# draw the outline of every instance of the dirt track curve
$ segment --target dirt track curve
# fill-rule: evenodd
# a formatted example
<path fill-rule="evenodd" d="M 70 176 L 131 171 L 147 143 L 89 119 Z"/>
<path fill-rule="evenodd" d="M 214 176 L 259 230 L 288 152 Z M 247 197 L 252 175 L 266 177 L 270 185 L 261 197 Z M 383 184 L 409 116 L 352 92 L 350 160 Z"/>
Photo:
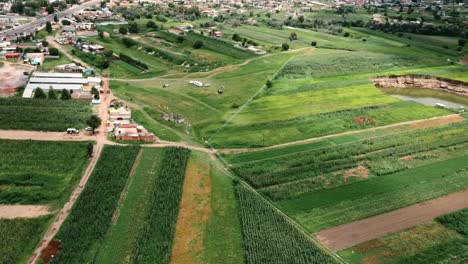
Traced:
<path fill-rule="evenodd" d="M 319 241 L 334 251 L 345 249 L 373 239 L 376 239 L 385 235 L 397 232 L 431 220 L 441 215 L 462 209 L 468 207 L 468 190 L 464 190 L 431 200 L 393 211 L 357 221 L 320 231 L 316 236 Z"/>

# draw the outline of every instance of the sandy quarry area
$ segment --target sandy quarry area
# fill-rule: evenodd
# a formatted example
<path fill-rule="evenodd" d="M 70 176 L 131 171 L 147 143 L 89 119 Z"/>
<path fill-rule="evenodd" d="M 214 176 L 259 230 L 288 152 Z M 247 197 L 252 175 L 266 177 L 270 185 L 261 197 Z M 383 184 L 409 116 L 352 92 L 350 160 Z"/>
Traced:
<path fill-rule="evenodd" d="M 331 249 L 335 251 L 346 249 L 364 242 L 381 237 L 385 235 L 397 232 L 431 220 L 441 215 L 462 209 L 468 207 L 468 190 L 465 190 L 421 203 L 379 215 L 335 227 L 320 231 L 316 236 L 319 241 Z"/>
<path fill-rule="evenodd" d="M 5 62 L 3 62 L 3 66 L 0 69 L 0 96 L 7 96 L 11 95 L 15 93 L 17 88 L 27 85 L 28 78 L 29 76 L 23 74 L 24 71 L 30 72 L 32 71 L 32 67 L 28 65 L 16 64 Z"/>

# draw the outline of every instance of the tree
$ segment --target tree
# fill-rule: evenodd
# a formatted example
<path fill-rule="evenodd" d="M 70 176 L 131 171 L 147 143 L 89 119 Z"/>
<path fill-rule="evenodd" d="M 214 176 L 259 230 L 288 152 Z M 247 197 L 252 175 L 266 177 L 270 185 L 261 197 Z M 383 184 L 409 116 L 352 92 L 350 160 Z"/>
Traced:
<path fill-rule="evenodd" d="M 136 22 L 133 22 L 129 23 L 129 26 L 128 31 L 131 33 L 138 33 L 138 26 Z"/>
<path fill-rule="evenodd" d="M 149 20 L 146 25 L 147 28 L 153 28 L 157 25 L 156 24 L 153 20 Z"/>
<path fill-rule="evenodd" d="M 93 152 L 94 146 L 91 142 L 88 142 L 86 147 L 87 149 L 87 155 L 88 157 L 92 157 L 93 156 Z"/>
<path fill-rule="evenodd" d="M 47 41 L 43 40 L 41 43 L 43 47 L 48 47 L 49 43 Z"/>
<path fill-rule="evenodd" d="M 203 47 L 203 42 L 200 40 L 196 40 L 193 45 L 194 50 L 195 49 L 199 49 Z"/>
<path fill-rule="evenodd" d="M 46 27 L 46 31 L 49 33 L 53 32 L 52 31 L 52 26 L 50 22 L 48 21 L 47 20 Z"/>
<path fill-rule="evenodd" d="M 242 39 L 239 34 L 235 33 L 234 35 L 233 33 L 232 40 L 233 40 L 237 42 L 241 41 Z"/>
<path fill-rule="evenodd" d="M 44 89 L 42 89 L 38 87 L 35 90 L 34 94 L 34 98 L 37 99 L 46 99 L 47 97 L 47 96 L 43 90 Z"/>
<path fill-rule="evenodd" d="M 126 35 L 127 33 L 128 32 L 126 27 L 122 26 L 120 26 L 119 29 L 119 33 L 123 35 Z"/>
<path fill-rule="evenodd" d="M 317 45 L 317 41 L 312 41 L 311 44 L 311 46 L 316 47 Z"/>
<path fill-rule="evenodd" d="M 282 50 L 285 51 L 289 50 L 289 44 L 287 43 L 283 43 L 282 46 Z"/>
<path fill-rule="evenodd" d="M 52 86 L 51 86 L 48 91 L 48 99 L 55 100 L 59 99 L 58 98 L 55 91 L 54 90 Z"/>
<path fill-rule="evenodd" d="M 63 100 L 69 100 L 71 99 L 71 95 L 69 91 L 65 89 L 62 89 L 60 99 Z"/>
<path fill-rule="evenodd" d="M 99 31 L 98 34 L 99 38 L 102 39 L 104 38 L 104 34 L 103 31 Z"/>
<path fill-rule="evenodd" d="M 267 88 L 271 88 L 273 85 L 272 81 L 270 80 L 269 79 L 266 83 Z"/>
<path fill-rule="evenodd" d="M 61 21 L 62 25 L 66 26 L 67 25 L 71 25 L 71 22 L 68 20 L 65 19 Z"/>
<path fill-rule="evenodd" d="M 59 56 L 59 50 L 56 48 L 49 48 L 49 55 L 54 56 Z"/>
<path fill-rule="evenodd" d="M 48 5 L 46 8 L 47 13 L 49 14 L 53 14 L 55 11 L 52 5 Z"/>
<path fill-rule="evenodd" d="M 464 39 L 459 39 L 458 42 L 458 44 L 460 47 L 464 47 L 466 43 L 466 40 Z"/>
<path fill-rule="evenodd" d="M 58 20 L 58 16 L 56 15 L 54 15 L 54 22 L 56 22 L 57 24 Z"/>
<path fill-rule="evenodd" d="M 178 36 L 176 40 L 177 43 L 181 43 L 185 41 L 183 40 L 186 39 L 182 36 Z"/>
<path fill-rule="evenodd" d="M 86 124 L 90 127 L 91 127 L 93 135 L 95 133 L 95 129 L 101 124 L 101 119 L 96 115 L 91 115 L 89 119 L 86 122 Z"/>
<path fill-rule="evenodd" d="M 298 38 L 296 33 L 294 32 L 293 31 L 290 35 L 289 39 L 291 40 L 289 41 L 297 40 Z"/>

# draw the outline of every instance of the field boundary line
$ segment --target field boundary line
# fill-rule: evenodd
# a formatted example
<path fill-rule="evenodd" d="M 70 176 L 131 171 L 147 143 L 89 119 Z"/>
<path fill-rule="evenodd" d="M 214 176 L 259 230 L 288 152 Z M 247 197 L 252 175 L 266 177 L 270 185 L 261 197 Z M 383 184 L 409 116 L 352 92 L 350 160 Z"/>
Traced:
<path fill-rule="evenodd" d="M 250 102 L 254 100 L 254 98 L 262 92 L 267 86 L 266 84 L 263 84 L 261 88 L 255 93 L 240 107 L 238 109 L 213 135 L 211 135 L 207 142 L 208 143 L 220 132 L 228 125 L 230 124 L 233 119 L 247 107 Z M 276 78 L 276 77 L 292 59 L 296 57 L 298 55 L 294 55 L 289 58 L 276 72 L 273 76 L 268 79 L 272 80 Z"/>

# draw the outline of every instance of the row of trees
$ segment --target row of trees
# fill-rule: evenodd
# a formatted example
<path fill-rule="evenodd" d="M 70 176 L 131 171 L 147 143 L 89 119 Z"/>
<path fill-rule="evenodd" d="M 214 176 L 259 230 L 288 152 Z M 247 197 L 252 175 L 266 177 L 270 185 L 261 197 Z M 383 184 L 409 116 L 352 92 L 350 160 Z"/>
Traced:
<path fill-rule="evenodd" d="M 74 92 L 71 90 L 69 91 L 65 89 L 63 89 L 59 92 L 61 93 L 59 95 L 56 90 L 54 90 L 51 86 L 46 95 L 43 89 L 38 87 L 38 88 L 35 89 L 34 96 L 33 98 L 38 99 L 48 99 L 55 100 L 59 99 L 63 100 L 67 100 L 71 99 L 71 94 Z"/>

